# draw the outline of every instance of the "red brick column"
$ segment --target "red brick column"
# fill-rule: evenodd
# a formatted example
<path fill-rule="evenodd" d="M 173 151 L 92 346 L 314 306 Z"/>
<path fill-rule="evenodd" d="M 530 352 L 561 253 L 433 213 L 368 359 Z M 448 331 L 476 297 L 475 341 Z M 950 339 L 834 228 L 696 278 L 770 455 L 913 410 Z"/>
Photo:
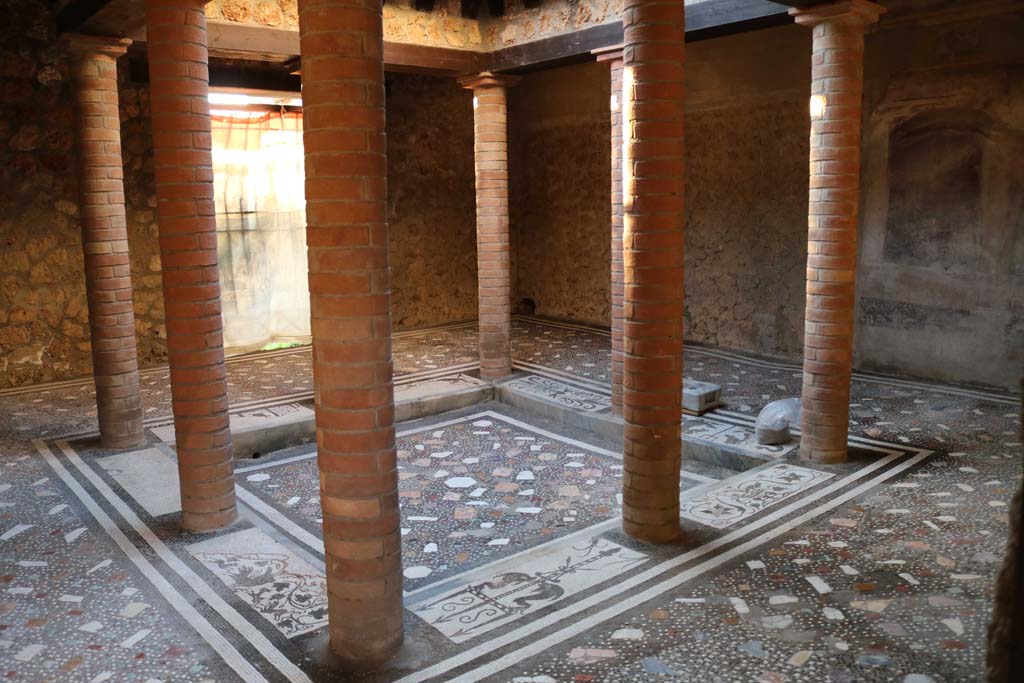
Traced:
<path fill-rule="evenodd" d="M 99 430 L 102 445 L 107 448 L 125 448 L 137 445 L 144 440 L 125 208 L 118 99 L 117 58 L 126 52 L 130 40 L 72 34 L 65 39 L 73 56 L 71 66 L 75 86 L 76 118 L 78 130 L 78 172 L 82 238 Z"/>
<path fill-rule="evenodd" d="M 330 635 L 333 652 L 354 664 L 378 663 L 393 654 L 403 640 L 402 573 L 392 370 L 389 267 L 387 246 L 385 113 L 381 0 L 299 0 L 302 66 L 308 248 L 318 452 L 328 584 Z"/>
<path fill-rule="evenodd" d="M 624 33 L 623 110 L 624 157 L 623 161 L 624 357 L 623 398 L 624 438 L 623 529 L 631 535 L 652 542 L 668 542 L 679 538 L 679 513 L 683 363 L 684 169 L 684 5 L 676 0 L 626 0 L 623 10 Z"/>
<path fill-rule="evenodd" d="M 796 22 L 813 27 L 808 243 L 800 457 L 821 462 L 840 462 L 847 458 L 847 444 L 855 298 L 855 278 L 859 193 L 864 34 L 865 26 L 875 21 L 885 8 L 865 0 L 847 0 L 802 10 L 791 10 Z"/>
<path fill-rule="evenodd" d="M 621 46 L 595 51 L 598 61 L 608 61 L 610 72 L 610 140 L 611 180 L 610 184 L 611 208 L 611 244 L 610 253 L 611 275 L 611 389 L 612 411 L 615 415 L 622 413 L 623 350 L 623 295 L 624 289 L 623 240 L 622 135 L 622 87 L 623 55 Z"/>
<path fill-rule="evenodd" d="M 518 82 L 518 78 L 485 72 L 459 80 L 464 87 L 473 90 L 475 159 L 479 311 L 478 320 L 481 377 L 496 379 L 511 374 L 511 282 L 508 185 L 506 89 Z"/>
<path fill-rule="evenodd" d="M 146 0 L 146 22 L 158 221 L 172 398 L 182 502 L 182 524 L 189 530 L 201 531 L 225 527 L 236 518 L 222 329 L 215 218 L 208 91 L 208 75 L 204 0 Z"/>

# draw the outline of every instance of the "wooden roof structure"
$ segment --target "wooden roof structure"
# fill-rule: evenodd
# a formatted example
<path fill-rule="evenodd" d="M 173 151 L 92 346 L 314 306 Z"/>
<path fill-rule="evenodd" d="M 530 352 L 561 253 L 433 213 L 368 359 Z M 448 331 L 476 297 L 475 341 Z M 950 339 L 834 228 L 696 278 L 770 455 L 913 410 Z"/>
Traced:
<path fill-rule="evenodd" d="M 459 49 L 385 40 L 384 51 L 385 68 L 392 71 L 454 76 L 483 71 L 517 73 L 560 64 L 594 59 L 593 52 L 622 43 L 622 23 L 613 21 L 490 50 Z M 272 27 L 210 19 L 207 26 L 210 57 L 210 79 L 213 86 L 293 91 L 300 88 L 299 32 L 293 27 Z M 144 0 L 56 0 L 58 32 L 76 32 L 132 38 L 136 43 L 130 52 L 135 77 L 146 80 L 145 57 Z M 818 4 L 815 0 L 699 0 L 686 4 L 686 39 L 690 41 L 789 23 L 789 7 Z M 503 0 L 457 0 L 461 17 L 501 23 L 513 7 Z M 445 0 L 383 0 L 397 7 L 400 2 L 406 11 L 437 13 Z M 551 0 L 517 0 L 514 10 L 541 8 Z M 453 3 L 444 4 L 444 12 L 451 14 Z"/>

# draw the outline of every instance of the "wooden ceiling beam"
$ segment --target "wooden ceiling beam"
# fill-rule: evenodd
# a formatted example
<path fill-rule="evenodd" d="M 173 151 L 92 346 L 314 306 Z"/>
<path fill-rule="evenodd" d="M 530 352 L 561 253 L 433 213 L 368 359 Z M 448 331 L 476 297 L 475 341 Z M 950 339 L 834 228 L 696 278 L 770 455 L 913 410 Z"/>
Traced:
<path fill-rule="evenodd" d="M 590 59 L 592 51 L 623 43 L 623 31 L 621 23 L 615 22 L 505 48 L 490 53 L 492 71 L 520 72 Z M 788 7 L 768 0 L 714 0 L 686 6 L 686 41 L 691 42 L 734 33 L 788 23 L 792 21 L 788 14 Z"/>
<path fill-rule="evenodd" d="M 489 53 L 389 42 L 384 43 L 385 68 L 392 71 L 454 76 L 487 70 L 518 72 L 590 59 L 592 50 L 622 43 L 622 23 L 614 22 L 497 50 Z M 686 6 L 687 42 L 790 22 L 787 5 L 811 5 L 820 0 L 711 0 Z M 277 63 L 283 72 L 292 73 L 298 70 L 290 61 L 299 55 L 299 34 L 295 30 L 246 25 L 213 20 L 207 23 L 210 56 Z M 129 36 L 140 42 L 145 36 L 139 34 L 142 0 L 72 0 L 60 13 L 58 21 L 64 30 L 85 30 L 110 35 L 120 35 L 109 27 L 116 16 L 116 23 L 137 34 Z M 492 12 L 504 8 L 504 0 L 493 0 Z M 475 8 L 481 3 L 463 2 L 463 9 Z"/>
<path fill-rule="evenodd" d="M 384 41 L 384 57 L 385 69 L 389 71 L 417 73 L 450 76 L 462 75 L 486 70 L 489 62 L 487 53 L 447 48 L 432 47 Z"/>
<path fill-rule="evenodd" d="M 763 0 L 715 0 L 686 6 L 686 41 L 691 42 L 764 28 L 792 23 L 787 6 L 773 1 Z M 814 0 L 809 0 L 804 4 L 813 4 Z"/>
<path fill-rule="evenodd" d="M 215 55 L 219 53 L 234 56 L 241 52 L 279 55 L 291 73 L 299 72 L 301 62 L 296 59 L 299 52 L 299 34 L 295 30 L 275 29 L 218 22 L 208 22 L 208 43 L 211 54 Z M 384 61 L 386 70 L 452 76 L 486 70 L 488 54 L 464 50 L 423 46 L 385 41 L 384 46 Z"/>

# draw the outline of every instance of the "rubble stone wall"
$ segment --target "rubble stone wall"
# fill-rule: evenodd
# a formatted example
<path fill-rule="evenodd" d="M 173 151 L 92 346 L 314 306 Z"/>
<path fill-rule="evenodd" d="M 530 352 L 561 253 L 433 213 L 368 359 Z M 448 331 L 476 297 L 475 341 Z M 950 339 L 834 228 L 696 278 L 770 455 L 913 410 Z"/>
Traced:
<path fill-rule="evenodd" d="M 433 12 L 416 11 L 409 2 L 389 2 L 383 5 L 383 27 L 385 40 L 426 46 L 479 51 L 488 49 L 484 46 L 479 21 L 460 17 L 458 0 L 439 0 Z M 212 0 L 206 7 L 206 16 L 211 22 L 234 23 L 283 29 L 298 30 L 297 0 Z"/>
<path fill-rule="evenodd" d="M 389 74 L 387 82 L 388 216 L 392 294 L 392 320 L 395 328 L 404 329 L 477 318 L 477 286 L 472 93 L 461 88 L 455 80 L 413 75 Z"/>
<path fill-rule="evenodd" d="M 973 7 L 944 0 L 919 0 L 894 7 L 867 37 L 855 367 L 946 381 L 1015 388 L 1024 366 L 1024 45 L 1024 17 L 1017 2 L 993 2 Z M 687 137 L 686 339 L 799 360 L 802 349 L 806 254 L 810 56 L 811 32 L 802 26 L 787 26 L 693 43 L 687 49 Z M 567 67 L 561 79 L 531 73 L 512 95 L 518 109 L 513 118 L 513 231 L 518 234 L 517 299 L 533 298 L 539 314 L 607 324 L 607 222 L 596 217 L 607 208 L 607 143 L 591 125 L 608 105 L 601 74 L 581 79 L 582 67 Z M 591 129 L 593 157 L 581 151 Z"/>
<path fill-rule="evenodd" d="M 607 64 L 594 62 L 531 73 L 509 91 L 510 223 L 515 248 L 513 310 L 601 325 L 610 325 L 610 157 L 609 74 Z"/>
<path fill-rule="evenodd" d="M 400 43 L 486 52 L 568 33 L 621 20 L 622 0 L 547 0 L 537 7 L 527 8 L 521 0 L 508 0 L 503 16 L 496 18 L 489 16 L 484 3 L 477 19 L 461 17 L 459 0 L 438 0 L 431 12 L 417 11 L 410 0 L 392 0 L 383 5 L 384 40 Z M 297 0 L 213 0 L 205 7 L 209 21 L 298 30 Z"/>
<path fill-rule="evenodd" d="M 622 0 L 548 0 L 533 8 L 527 8 L 521 0 L 507 0 L 505 14 L 498 19 L 487 17 L 481 20 L 483 39 L 489 50 L 493 50 L 573 32 L 608 23 L 620 21 L 622 10 Z"/>
<path fill-rule="evenodd" d="M 80 376 L 92 372 L 77 193 L 75 138 L 67 52 L 54 40 L 52 19 L 45 4 L 24 0 L 5 0 L 1 6 L 7 20 L 0 29 L 0 275 L 0 387 Z M 155 220 L 153 214 L 152 181 L 146 88 L 122 79 L 121 100 L 128 219 L 140 360 L 144 366 L 165 358 Z"/>
<path fill-rule="evenodd" d="M 75 138 L 68 56 L 53 36 L 53 21 L 43 5 L 29 0 L 0 0 L 10 22 L 0 27 L 0 279 L 0 388 L 84 376 L 92 371 L 77 196 Z M 476 270 L 471 95 L 449 80 L 417 76 L 389 75 L 389 212 L 394 295 L 393 321 L 401 329 L 476 318 Z M 138 349 L 142 368 L 167 360 L 147 85 L 130 82 L 124 62 L 120 71 L 120 102 L 126 203 Z"/>

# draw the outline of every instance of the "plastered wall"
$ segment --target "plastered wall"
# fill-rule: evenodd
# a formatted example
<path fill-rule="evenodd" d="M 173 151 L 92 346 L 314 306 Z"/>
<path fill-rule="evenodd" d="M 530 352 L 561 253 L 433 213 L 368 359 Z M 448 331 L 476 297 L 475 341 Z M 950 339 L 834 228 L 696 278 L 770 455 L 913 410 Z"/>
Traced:
<path fill-rule="evenodd" d="M 1024 367 L 1024 40 L 1024 11 L 1020 3 L 996 2 L 968 5 L 941 0 L 918 0 L 895 5 L 867 38 L 862 188 L 855 359 L 858 368 L 946 381 L 1015 388 Z M 802 347 L 806 237 L 810 30 L 787 26 L 694 43 L 687 48 L 686 338 L 690 340 L 799 360 Z M 599 130 L 607 105 L 606 67 L 596 63 L 529 75 L 513 93 L 513 226 L 517 249 L 516 302 L 529 297 L 541 315 L 607 325 L 607 178 L 606 133 Z"/>
<path fill-rule="evenodd" d="M 855 363 L 866 369 L 1017 388 L 1024 369 L 1024 39 L 1024 4 L 992 3 L 974 8 L 947 2 L 934 4 L 937 11 L 922 16 L 894 13 L 888 25 L 870 37 L 867 51 L 858 301 Z"/>

